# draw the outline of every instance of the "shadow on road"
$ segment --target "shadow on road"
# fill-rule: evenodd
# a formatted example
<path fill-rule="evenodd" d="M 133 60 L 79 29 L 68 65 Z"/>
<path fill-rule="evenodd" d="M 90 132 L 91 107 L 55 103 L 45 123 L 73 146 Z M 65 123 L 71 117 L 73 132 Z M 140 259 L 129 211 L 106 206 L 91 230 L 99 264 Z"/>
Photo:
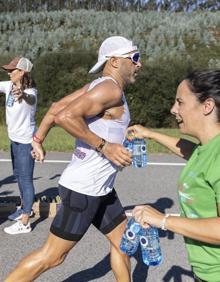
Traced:
<path fill-rule="evenodd" d="M 99 262 L 94 266 L 88 269 L 79 272 L 74 274 L 68 278 L 62 281 L 63 282 L 84 282 L 93 281 L 104 276 L 110 271 L 111 271 L 110 260 L 110 256 L 108 255 L 103 258 L 103 260 Z M 132 277 L 132 281 L 135 282 L 145 282 L 147 278 L 148 268 L 143 262 L 142 263 L 140 248 L 136 253 L 134 257 L 137 260 L 137 264 L 134 271 L 133 272 Z"/>
<path fill-rule="evenodd" d="M 147 281 L 148 271 L 149 267 L 143 263 L 141 252 L 141 249 L 139 245 L 137 252 L 136 252 L 133 257 L 135 258 L 137 263 L 136 264 L 135 268 L 132 274 L 133 279 L 131 280 L 134 282 L 143 282 Z"/>
<path fill-rule="evenodd" d="M 17 182 L 14 176 L 12 175 L 6 177 L 0 181 L 0 188 L 2 185 L 16 183 Z"/>
<path fill-rule="evenodd" d="M 12 184 L 17 183 L 17 182 L 16 178 L 12 175 L 5 177 L 4 179 L 0 180 L 0 187 L 4 185 Z M 37 177 L 33 178 L 33 180 L 37 180 L 43 178 L 41 177 Z M 7 191 L 3 191 L 5 192 L 2 192 L 2 195 L 7 195 Z M 12 193 L 12 191 L 8 191 L 8 194 Z"/>
<path fill-rule="evenodd" d="M 103 260 L 99 262 L 94 266 L 88 269 L 79 272 L 74 274 L 68 278 L 62 281 L 63 282 L 86 282 L 93 281 L 100 278 L 104 276 L 110 271 L 111 271 L 110 261 L 110 257 L 108 254 L 107 256 L 103 258 Z M 189 277 L 193 278 L 193 276 L 192 272 L 183 268 L 179 266 L 172 266 L 172 268 L 167 272 L 163 278 L 162 282 L 171 282 L 169 281 L 178 282 L 182 282 L 186 281 L 186 276 Z M 136 259 L 137 263 L 134 270 L 132 274 L 132 281 L 135 282 L 145 282 L 147 281 L 148 271 L 149 267 L 145 265 L 142 261 L 140 248 L 137 249 L 139 250 L 135 253 L 134 258 Z"/>
<path fill-rule="evenodd" d="M 46 196 L 52 198 L 54 198 L 59 195 L 58 188 L 59 187 L 52 187 L 48 188 L 41 192 L 35 194 L 36 199 L 37 198 L 41 198 L 42 196 Z"/>
<path fill-rule="evenodd" d="M 168 282 L 172 281 L 175 282 L 182 282 L 186 281 L 185 276 L 187 276 L 193 278 L 193 273 L 190 271 L 183 268 L 179 266 L 175 266 L 175 265 L 171 267 L 171 268 L 166 274 L 163 278 L 163 282 Z"/>
<path fill-rule="evenodd" d="M 58 178 L 62 175 L 60 174 L 55 174 L 55 175 L 49 178 L 49 180 L 54 180 L 52 179 Z"/>
<path fill-rule="evenodd" d="M 172 199 L 165 197 L 161 198 L 160 198 L 154 203 L 144 203 L 136 204 L 139 205 L 149 205 L 163 213 L 167 212 L 166 211 L 166 209 L 168 209 L 172 207 L 174 203 Z M 132 210 L 136 205 L 132 205 L 128 206 L 126 206 L 124 207 L 125 211 L 130 210 Z"/>
<path fill-rule="evenodd" d="M 102 261 L 99 262 L 94 266 L 90 268 L 79 272 L 74 274 L 68 278 L 62 281 L 63 282 L 86 282 L 94 280 L 104 276 L 110 271 L 111 271 L 110 262 L 110 256 L 108 255 L 104 257 Z"/>

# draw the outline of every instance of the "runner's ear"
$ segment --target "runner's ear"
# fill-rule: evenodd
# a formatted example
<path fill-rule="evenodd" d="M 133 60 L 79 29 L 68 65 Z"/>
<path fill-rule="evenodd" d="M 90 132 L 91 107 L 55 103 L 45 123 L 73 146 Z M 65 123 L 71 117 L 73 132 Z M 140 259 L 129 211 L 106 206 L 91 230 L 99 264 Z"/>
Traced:
<path fill-rule="evenodd" d="M 115 57 L 111 57 L 108 61 L 107 63 L 108 63 L 114 68 L 118 68 L 119 64 L 119 58 Z"/>

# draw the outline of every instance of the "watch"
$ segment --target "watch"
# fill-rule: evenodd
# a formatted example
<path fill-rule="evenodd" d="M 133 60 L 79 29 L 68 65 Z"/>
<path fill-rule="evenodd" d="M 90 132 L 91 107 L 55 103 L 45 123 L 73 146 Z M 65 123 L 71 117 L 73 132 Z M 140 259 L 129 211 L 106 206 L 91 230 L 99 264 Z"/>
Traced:
<path fill-rule="evenodd" d="M 99 152 L 101 152 L 106 143 L 106 140 L 102 138 L 101 141 L 101 142 L 97 148 L 96 146 L 96 150 Z"/>

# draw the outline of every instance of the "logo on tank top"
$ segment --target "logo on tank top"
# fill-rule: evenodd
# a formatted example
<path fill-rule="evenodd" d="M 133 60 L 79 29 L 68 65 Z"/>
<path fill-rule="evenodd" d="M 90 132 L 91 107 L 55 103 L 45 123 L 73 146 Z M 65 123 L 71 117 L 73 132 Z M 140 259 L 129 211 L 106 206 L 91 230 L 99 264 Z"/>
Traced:
<path fill-rule="evenodd" d="M 86 153 L 81 151 L 78 149 L 77 148 L 74 152 L 74 155 L 78 158 L 82 160 L 86 157 Z"/>

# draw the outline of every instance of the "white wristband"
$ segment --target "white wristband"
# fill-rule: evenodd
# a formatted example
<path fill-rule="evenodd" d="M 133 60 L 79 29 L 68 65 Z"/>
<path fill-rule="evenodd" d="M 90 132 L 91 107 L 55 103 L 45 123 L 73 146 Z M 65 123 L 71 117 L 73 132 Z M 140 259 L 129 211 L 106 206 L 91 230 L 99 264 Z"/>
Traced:
<path fill-rule="evenodd" d="M 166 227 L 165 228 L 167 218 L 171 215 L 169 214 L 165 214 L 165 215 L 161 222 L 160 227 L 162 230 L 167 230 Z"/>

